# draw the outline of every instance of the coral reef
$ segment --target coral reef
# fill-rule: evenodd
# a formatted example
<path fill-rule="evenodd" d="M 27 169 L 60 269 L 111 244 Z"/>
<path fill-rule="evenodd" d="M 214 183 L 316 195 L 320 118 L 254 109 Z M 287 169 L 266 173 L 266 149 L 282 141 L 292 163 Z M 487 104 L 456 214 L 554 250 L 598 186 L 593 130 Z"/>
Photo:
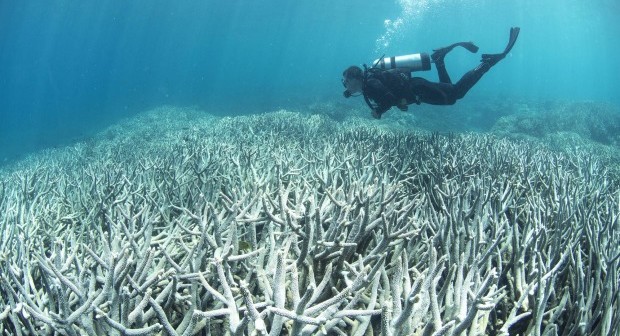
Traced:
<path fill-rule="evenodd" d="M 600 159 L 603 164 L 609 167 L 613 175 L 620 176 L 620 111 L 616 105 L 597 102 L 571 102 L 552 101 L 548 102 L 535 102 L 521 103 L 511 108 L 516 111 L 499 119 L 491 129 L 492 133 L 513 139 L 524 139 L 530 141 L 541 142 L 555 150 L 567 152 L 571 152 L 575 150 L 592 153 Z"/>
<path fill-rule="evenodd" d="M 164 116 L 161 125 L 144 126 L 153 137 L 132 145 L 113 130 L 97 141 L 38 157 L 0 177 L 0 334 L 25 335 L 59 334 L 64 335 L 284 335 L 478 335 L 482 334 L 575 335 L 617 334 L 620 329 L 619 271 L 620 255 L 620 193 L 616 182 L 588 152 L 558 153 L 526 143 L 482 135 L 445 135 L 392 132 L 359 122 L 339 124 L 319 115 L 308 116 L 282 111 L 270 114 L 218 119 L 206 118 L 184 125 Z M 157 134 L 165 135 L 163 144 L 157 144 Z M 177 112 L 158 111 L 155 115 Z"/>
<path fill-rule="evenodd" d="M 568 132 L 576 134 L 585 139 L 592 140 L 607 145 L 620 146 L 620 112 L 614 105 L 595 102 L 549 102 L 545 103 L 529 103 L 522 111 L 500 118 L 491 131 L 501 134 L 512 135 L 518 134 L 540 138 L 560 132 Z"/>

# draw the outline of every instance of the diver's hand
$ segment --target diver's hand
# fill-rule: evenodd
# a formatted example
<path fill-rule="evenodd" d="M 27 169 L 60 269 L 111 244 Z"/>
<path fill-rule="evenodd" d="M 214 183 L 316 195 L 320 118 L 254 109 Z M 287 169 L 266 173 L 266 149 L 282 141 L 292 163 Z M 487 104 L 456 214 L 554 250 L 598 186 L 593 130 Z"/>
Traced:
<path fill-rule="evenodd" d="M 401 99 L 400 103 L 397 106 L 400 110 L 404 112 L 408 111 L 407 99 Z"/>

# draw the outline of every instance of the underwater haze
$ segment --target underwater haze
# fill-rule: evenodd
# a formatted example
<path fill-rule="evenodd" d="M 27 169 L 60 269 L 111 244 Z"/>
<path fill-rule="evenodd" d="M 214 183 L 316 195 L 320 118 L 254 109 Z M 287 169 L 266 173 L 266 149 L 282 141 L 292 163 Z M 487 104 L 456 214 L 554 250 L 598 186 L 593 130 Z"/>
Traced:
<path fill-rule="evenodd" d="M 620 6 L 613 0 L 587 0 L 513 1 L 502 0 L 296 1 L 283 0 L 241 1 L 186 0 L 176 1 L 147 0 L 125 1 L 4 1 L 0 2 L 0 162 L 5 163 L 36 150 L 62 145 L 85 138 L 118 120 L 160 105 L 192 106 L 220 116 L 270 111 L 282 108 L 297 109 L 311 103 L 342 100 L 341 72 L 349 65 L 369 63 L 380 56 L 425 52 L 458 41 L 475 41 L 480 48 L 479 54 L 472 55 L 462 51 L 455 52 L 446 59 L 448 69 L 454 78 L 478 64 L 480 53 L 496 53 L 503 49 L 511 26 L 521 26 L 521 35 L 510 55 L 484 77 L 464 100 L 506 98 L 538 101 L 555 100 L 591 101 L 619 104 L 617 84 L 620 67 L 617 58 L 620 41 L 617 17 Z M 416 74 L 436 80 L 434 71 Z M 355 102 L 364 108 L 362 99 Z"/>
<path fill-rule="evenodd" d="M 0 0 L 0 335 L 445 335 L 620 335 L 620 130 L 618 0 L 357 0 L 170 0 Z M 480 64 L 481 55 L 494 53 L 461 84 L 489 69 L 474 87 L 454 105 L 413 104 L 390 109 L 378 117 L 359 93 L 355 81 L 341 81 L 343 70 L 381 57 L 427 52 L 464 41 L 444 58 L 453 81 Z M 367 95 L 374 98 L 373 76 L 397 77 L 375 69 L 366 73 Z M 437 67 L 413 73 L 437 82 Z M 513 49 L 503 54 L 511 34 L 521 31 Z"/>

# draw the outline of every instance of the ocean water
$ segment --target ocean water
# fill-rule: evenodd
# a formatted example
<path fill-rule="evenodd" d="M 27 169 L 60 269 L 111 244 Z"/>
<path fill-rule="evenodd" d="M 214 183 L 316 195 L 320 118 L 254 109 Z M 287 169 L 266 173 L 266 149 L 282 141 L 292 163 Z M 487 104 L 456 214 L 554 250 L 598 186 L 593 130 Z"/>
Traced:
<path fill-rule="evenodd" d="M 324 0 L 190 1 L 0 0 L 0 335 L 122 335 L 224 335 L 365 335 L 460 334 L 479 335 L 620 335 L 620 99 L 617 93 L 619 43 L 616 0 L 561 0 L 538 1 L 468 0 L 328 1 Z M 452 106 L 412 105 L 407 113 L 393 109 L 375 121 L 361 97 L 344 98 L 340 75 L 347 66 L 371 63 L 377 57 L 426 52 L 459 41 L 474 41 L 480 48 L 478 55 L 456 48 L 445 60 L 453 81 L 478 64 L 481 54 L 501 52 L 514 25 L 522 29 L 512 53 L 490 70 L 464 98 Z M 436 81 L 434 70 L 414 74 Z"/>
<path fill-rule="evenodd" d="M 243 1 L 184 0 L 171 2 L 158 0 L 114 1 L 2 1 L 0 5 L 0 162 L 9 162 L 27 153 L 78 141 L 125 117 L 162 105 L 191 106 L 219 115 L 234 115 L 270 111 L 282 108 L 299 109 L 310 103 L 342 100 L 341 72 L 348 65 L 369 63 L 378 56 L 425 52 L 458 41 L 475 41 L 480 47 L 480 53 L 502 51 L 511 26 L 521 26 L 521 34 L 510 56 L 496 67 L 471 91 L 466 100 L 516 99 L 530 101 L 574 100 L 620 104 L 617 83 L 620 66 L 617 60 L 620 43 L 617 15 L 620 5 L 612 0 L 582 0 L 516 1 L 498 0 L 298 1 L 281 0 Z M 446 60 L 453 79 L 478 64 L 479 56 L 456 50 Z M 435 80 L 435 70 L 417 74 Z M 354 102 L 363 108 L 363 100 Z"/>

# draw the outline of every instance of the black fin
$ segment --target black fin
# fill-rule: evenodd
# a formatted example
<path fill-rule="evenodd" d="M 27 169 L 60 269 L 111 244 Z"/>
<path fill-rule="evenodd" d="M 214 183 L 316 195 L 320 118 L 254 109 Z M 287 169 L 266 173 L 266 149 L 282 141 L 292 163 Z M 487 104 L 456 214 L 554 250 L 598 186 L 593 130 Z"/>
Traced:
<path fill-rule="evenodd" d="M 458 42 L 446 47 L 435 49 L 432 55 L 431 54 L 431 59 L 435 62 L 441 62 L 447 53 L 449 53 L 454 47 L 459 46 L 460 46 L 464 48 L 473 53 L 477 52 L 479 48 L 472 42 Z"/>
<path fill-rule="evenodd" d="M 517 39 L 520 31 L 520 28 L 518 27 L 512 27 L 510 31 L 510 34 L 509 41 L 503 53 L 505 55 L 507 55 L 511 50 L 516 42 Z"/>
<path fill-rule="evenodd" d="M 473 42 L 461 42 L 457 44 L 466 49 L 472 53 L 474 53 L 478 52 L 479 48 L 480 47 L 476 46 Z"/>
<path fill-rule="evenodd" d="M 495 65 L 498 62 L 506 56 L 511 50 L 516 42 L 520 31 L 520 27 L 511 27 L 509 41 L 505 49 L 502 53 L 498 54 L 483 54 L 481 61 L 487 63 L 491 66 Z"/>

